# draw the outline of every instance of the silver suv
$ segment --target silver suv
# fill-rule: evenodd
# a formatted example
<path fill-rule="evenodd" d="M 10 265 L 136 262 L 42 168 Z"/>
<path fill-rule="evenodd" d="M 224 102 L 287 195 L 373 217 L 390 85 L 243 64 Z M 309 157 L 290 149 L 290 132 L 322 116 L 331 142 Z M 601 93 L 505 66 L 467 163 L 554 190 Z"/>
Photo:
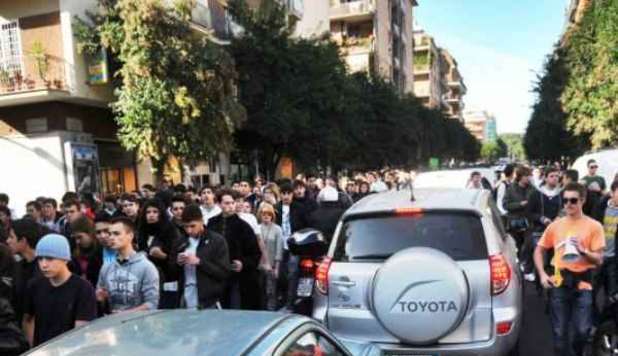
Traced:
<path fill-rule="evenodd" d="M 515 352 L 522 320 L 522 280 L 517 264 L 515 243 L 503 228 L 498 211 L 489 191 L 472 190 L 425 189 L 412 191 L 394 191 L 367 197 L 356 204 L 344 214 L 333 237 L 328 254 L 316 273 L 313 317 L 322 322 L 340 338 L 373 344 L 384 355 L 504 355 Z"/>

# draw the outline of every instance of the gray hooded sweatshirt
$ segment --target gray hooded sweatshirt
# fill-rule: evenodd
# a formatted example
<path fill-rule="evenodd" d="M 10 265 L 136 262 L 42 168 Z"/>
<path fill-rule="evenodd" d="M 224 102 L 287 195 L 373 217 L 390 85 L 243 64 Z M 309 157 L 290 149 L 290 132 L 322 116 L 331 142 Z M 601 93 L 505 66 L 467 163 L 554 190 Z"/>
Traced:
<path fill-rule="evenodd" d="M 106 289 L 109 294 L 109 298 L 110 308 L 112 312 L 120 311 L 133 308 L 146 303 L 151 311 L 158 307 L 159 299 L 159 277 L 157 269 L 152 262 L 150 262 L 144 254 L 140 252 L 132 255 L 127 261 L 121 262 L 116 260 L 112 263 L 107 263 L 103 265 L 99 277 L 97 287 Z"/>

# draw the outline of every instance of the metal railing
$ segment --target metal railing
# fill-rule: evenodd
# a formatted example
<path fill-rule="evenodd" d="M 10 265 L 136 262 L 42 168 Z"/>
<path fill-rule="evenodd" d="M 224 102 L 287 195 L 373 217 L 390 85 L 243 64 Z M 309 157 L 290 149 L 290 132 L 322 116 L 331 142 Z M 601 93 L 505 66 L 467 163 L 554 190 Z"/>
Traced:
<path fill-rule="evenodd" d="M 12 58 L 10 62 L 0 62 L 0 95 L 7 95 L 24 92 L 43 90 L 51 90 L 70 91 L 70 85 L 66 74 L 70 71 L 70 64 L 61 58 L 48 55 L 23 55 L 23 56 Z"/>

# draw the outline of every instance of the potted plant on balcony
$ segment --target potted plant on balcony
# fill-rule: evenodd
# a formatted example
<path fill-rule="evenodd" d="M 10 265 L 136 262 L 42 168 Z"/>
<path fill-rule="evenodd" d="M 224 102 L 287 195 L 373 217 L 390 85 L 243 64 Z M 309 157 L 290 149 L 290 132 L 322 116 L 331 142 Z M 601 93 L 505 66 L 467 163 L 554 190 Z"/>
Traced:
<path fill-rule="evenodd" d="M 49 88 L 50 84 L 49 79 L 48 81 L 47 76 L 49 69 L 49 61 L 48 56 L 44 47 L 42 43 L 38 40 L 33 43 L 30 52 L 30 56 L 34 61 L 39 78 L 45 83 L 45 85 Z"/>
<path fill-rule="evenodd" d="M 6 69 L 0 69 L 0 84 L 1 86 L 3 91 L 5 90 L 9 92 L 15 91 L 15 87 L 14 82 L 11 77 L 9 73 Z"/>

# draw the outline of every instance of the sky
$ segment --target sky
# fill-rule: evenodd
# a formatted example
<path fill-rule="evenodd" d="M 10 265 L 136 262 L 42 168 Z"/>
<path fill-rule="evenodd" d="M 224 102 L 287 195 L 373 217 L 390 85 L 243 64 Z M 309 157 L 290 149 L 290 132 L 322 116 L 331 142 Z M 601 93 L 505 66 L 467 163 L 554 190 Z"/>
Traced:
<path fill-rule="evenodd" d="M 552 52 L 553 46 L 559 38 L 565 22 L 565 12 L 568 0 L 418 0 L 419 5 L 415 8 L 414 19 L 416 28 L 421 28 L 434 38 L 438 46 L 448 49 L 458 62 L 460 71 L 468 90 L 464 100 L 467 110 L 487 110 L 496 116 L 498 133 L 521 133 L 525 131 L 535 97 L 531 91 L 537 75 L 541 70 L 546 56 Z"/>

